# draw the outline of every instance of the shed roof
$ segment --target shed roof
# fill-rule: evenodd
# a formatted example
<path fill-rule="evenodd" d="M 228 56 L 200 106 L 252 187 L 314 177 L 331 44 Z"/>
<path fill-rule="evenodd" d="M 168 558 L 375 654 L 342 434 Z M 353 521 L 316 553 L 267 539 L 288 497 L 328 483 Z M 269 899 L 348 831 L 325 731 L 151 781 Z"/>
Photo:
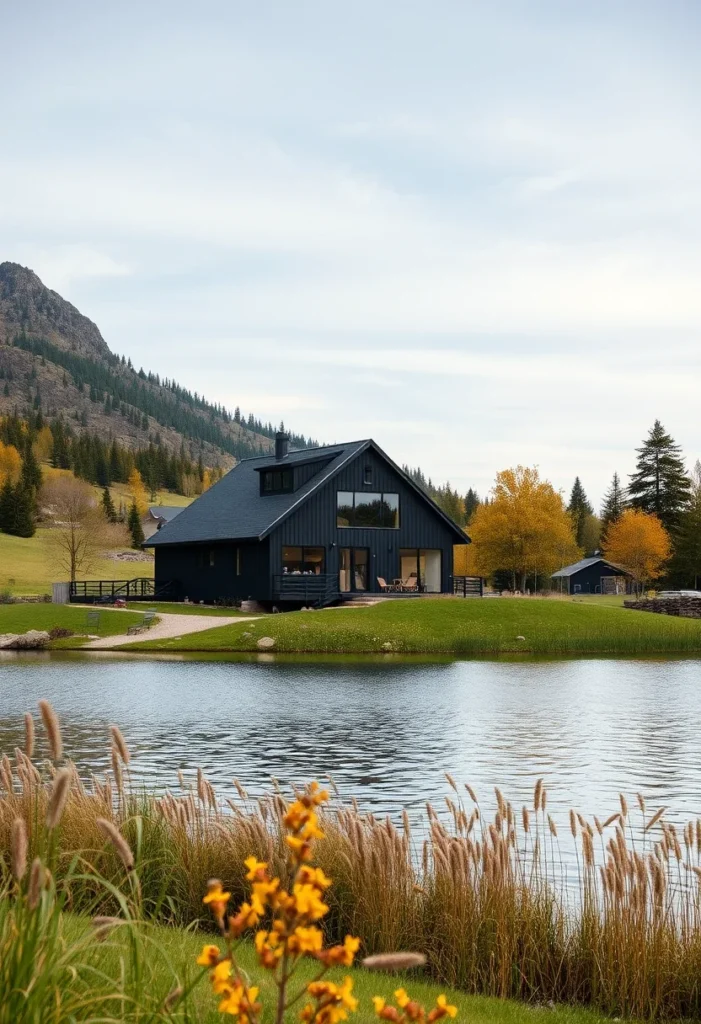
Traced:
<path fill-rule="evenodd" d="M 182 512 L 186 506 L 162 506 L 150 506 L 148 509 L 149 514 L 156 519 L 161 519 L 167 522 L 169 522 Z"/>
<path fill-rule="evenodd" d="M 326 458 L 318 473 L 292 493 L 261 495 L 259 470 L 281 466 L 273 454 L 242 460 L 219 481 L 145 542 L 145 546 L 154 546 L 238 540 L 262 539 L 357 455 L 370 446 L 393 467 L 456 533 L 456 542 L 469 543 L 469 539 L 451 519 L 370 439 L 290 452 L 283 462 L 286 467 Z"/>
<path fill-rule="evenodd" d="M 600 556 L 592 556 L 581 560 L 568 566 L 564 567 L 552 574 L 552 578 L 562 578 L 569 577 L 597 563 L 601 563 L 625 575 L 630 575 L 630 571 L 621 566 L 611 562 Z"/>

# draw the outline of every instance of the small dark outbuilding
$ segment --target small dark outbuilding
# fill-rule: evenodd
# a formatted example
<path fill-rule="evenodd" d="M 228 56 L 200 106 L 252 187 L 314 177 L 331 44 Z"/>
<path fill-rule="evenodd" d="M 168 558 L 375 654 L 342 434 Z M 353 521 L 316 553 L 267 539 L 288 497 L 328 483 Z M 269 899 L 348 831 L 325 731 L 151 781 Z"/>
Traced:
<path fill-rule="evenodd" d="M 631 590 L 632 577 L 629 571 L 623 567 L 610 562 L 600 556 L 593 556 L 563 568 L 553 574 L 552 579 L 560 582 L 560 588 L 570 595 L 581 594 L 629 594 Z"/>
<path fill-rule="evenodd" d="M 469 538 L 371 439 L 289 452 L 287 436 L 278 434 L 274 454 L 244 460 L 145 542 L 155 550 L 155 588 L 167 587 L 176 598 L 208 602 L 250 600 L 282 606 L 309 604 L 319 607 L 356 594 L 390 591 L 408 593 L 453 593 L 453 545 L 469 543 Z"/>

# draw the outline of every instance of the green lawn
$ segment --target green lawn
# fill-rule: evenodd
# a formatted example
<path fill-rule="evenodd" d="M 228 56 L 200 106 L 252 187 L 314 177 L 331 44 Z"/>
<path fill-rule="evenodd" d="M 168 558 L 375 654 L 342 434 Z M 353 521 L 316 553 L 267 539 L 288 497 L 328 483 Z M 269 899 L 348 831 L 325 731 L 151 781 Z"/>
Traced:
<path fill-rule="evenodd" d="M 129 612 L 110 610 L 99 608 L 99 627 L 87 626 L 87 609 L 81 606 L 43 604 L 22 604 L 0 605 L 0 633 L 21 633 L 32 629 L 49 631 L 56 626 L 73 630 L 77 634 L 87 634 L 103 636 L 110 636 L 125 633 L 129 625 L 135 624 L 141 619 L 141 615 Z M 76 641 L 72 639 L 57 642 L 62 647 L 74 645 Z"/>
<path fill-rule="evenodd" d="M 440 993 L 445 993 L 449 1002 L 458 1007 L 457 1024 L 549 1024 L 598 1024 L 606 1019 L 594 1012 L 566 1007 L 538 1008 L 517 1002 L 477 996 L 471 996 L 421 980 L 421 974 L 393 976 L 355 968 L 330 971 L 327 978 L 338 981 L 350 974 L 354 981 L 354 994 L 359 1000 L 358 1011 L 349 1018 L 361 1024 L 376 1022 L 371 996 L 381 995 L 390 1000 L 395 989 L 402 986 L 429 1009 Z M 163 926 L 147 928 L 151 950 L 148 983 L 149 991 L 166 996 L 175 984 L 193 980 L 203 970 L 195 965 L 195 959 L 205 942 L 217 942 L 217 937 Z M 122 960 L 129 961 L 127 932 L 114 931 L 108 943 L 94 945 L 91 957 L 92 963 L 109 977 L 115 977 Z M 244 943 L 239 948 L 239 962 L 253 983 L 259 986 L 265 1021 L 272 1021 L 274 993 L 271 975 L 258 967 L 251 943 Z M 223 1019 L 216 1009 L 218 1000 L 212 993 L 207 979 L 203 979 L 192 995 L 193 1024 L 212 1024 Z M 292 992 L 298 992 L 298 982 L 309 982 L 316 972 L 316 963 L 308 958 L 300 963 Z M 290 1011 L 287 1020 L 296 1020 L 296 1012 Z M 85 927 L 82 921 L 74 926 L 77 932 Z"/>
<path fill-rule="evenodd" d="M 65 578 L 65 573 L 56 566 L 56 557 L 51 548 L 49 529 L 40 528 L 32 538 L 19 538 L 0 532 L 0 591 L 8 589 L 15 595 L 51 593 L 51 584 Z M 95 579 L 127 579 L 153 576 L 153 561 L 123 562 L 103 557 L 84 578 Z"/>
<path fill-rule="evenodd" d="M 569 601 L 516 598 L 471 599 L 425 598 L 383 602 L 371 607 L 288 613 L 212 629 L 176 640 L 146 641 L 131 645 L 130 650 L 255 651 L 257 639 L 265 635 L 275 639 L 275 652 L 337 653 L 448 653 L 470 656 L 519 652 L 541 654 L 623 654 L 688 653 L 701 651 L 701 621 L 656 615 L 588 601 Z"/>

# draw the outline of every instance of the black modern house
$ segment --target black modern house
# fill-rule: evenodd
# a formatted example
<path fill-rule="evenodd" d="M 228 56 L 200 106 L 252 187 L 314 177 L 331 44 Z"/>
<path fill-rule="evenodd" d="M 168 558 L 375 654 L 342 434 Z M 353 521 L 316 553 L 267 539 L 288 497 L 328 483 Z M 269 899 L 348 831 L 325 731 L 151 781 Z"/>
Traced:
<path fill-rule="evenodd" d="M 626 594 L 631 592 L 632 578 L 630 573 L 626 568 L 608 561 L 600 556 L 592 556 L 563 568 L 553 574 L 552 579 L 557 581 L 567 594 Z"/>
<path fill-rule="evenodd" d="M 406 593 L 453 593 L 453 545 L 469 543 L 469 538 L 371 439 L 290 452 L 287 435 L 277 434 L 274 454 L 244 460 L 144 543 L 155 551 L 155 590 L 167 588 L 174 598 L 210 602 L 218 600 L 251 600 L 283 607 L 303 604 L 324 605 L 360 593 L 376 593 L 385 590 Z"/>

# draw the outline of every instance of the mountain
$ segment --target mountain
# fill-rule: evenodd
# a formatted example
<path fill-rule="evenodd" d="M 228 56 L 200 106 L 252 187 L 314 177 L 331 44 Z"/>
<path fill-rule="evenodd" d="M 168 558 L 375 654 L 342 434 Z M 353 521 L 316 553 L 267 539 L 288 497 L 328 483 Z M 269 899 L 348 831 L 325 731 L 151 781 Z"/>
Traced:
<path fill-rule="evenodd" d="M 169 379 L 133 367 L 130 361 L 111 352 L 96 325 L 56 292 L 46 287 L 34 272 L 13 262 L 0 263 L 0 415 L 40 410 L 48 420 L 62 418 L 76 430 L 88 430 L 106 440 L 116 439 L 121 445 L 135 450 L 159 442 L 174 455 L 183 449 L 195 461 L 201 456 L 204 465 L 230 467 L 235 461 L 271 450 L 276 427 L 262 423 L 251 414 L 244 418 L 237 409 L 233 414 Z M 293 447 L 303 447 L 314 442 L 294 433 L 291 437 Z"/>

